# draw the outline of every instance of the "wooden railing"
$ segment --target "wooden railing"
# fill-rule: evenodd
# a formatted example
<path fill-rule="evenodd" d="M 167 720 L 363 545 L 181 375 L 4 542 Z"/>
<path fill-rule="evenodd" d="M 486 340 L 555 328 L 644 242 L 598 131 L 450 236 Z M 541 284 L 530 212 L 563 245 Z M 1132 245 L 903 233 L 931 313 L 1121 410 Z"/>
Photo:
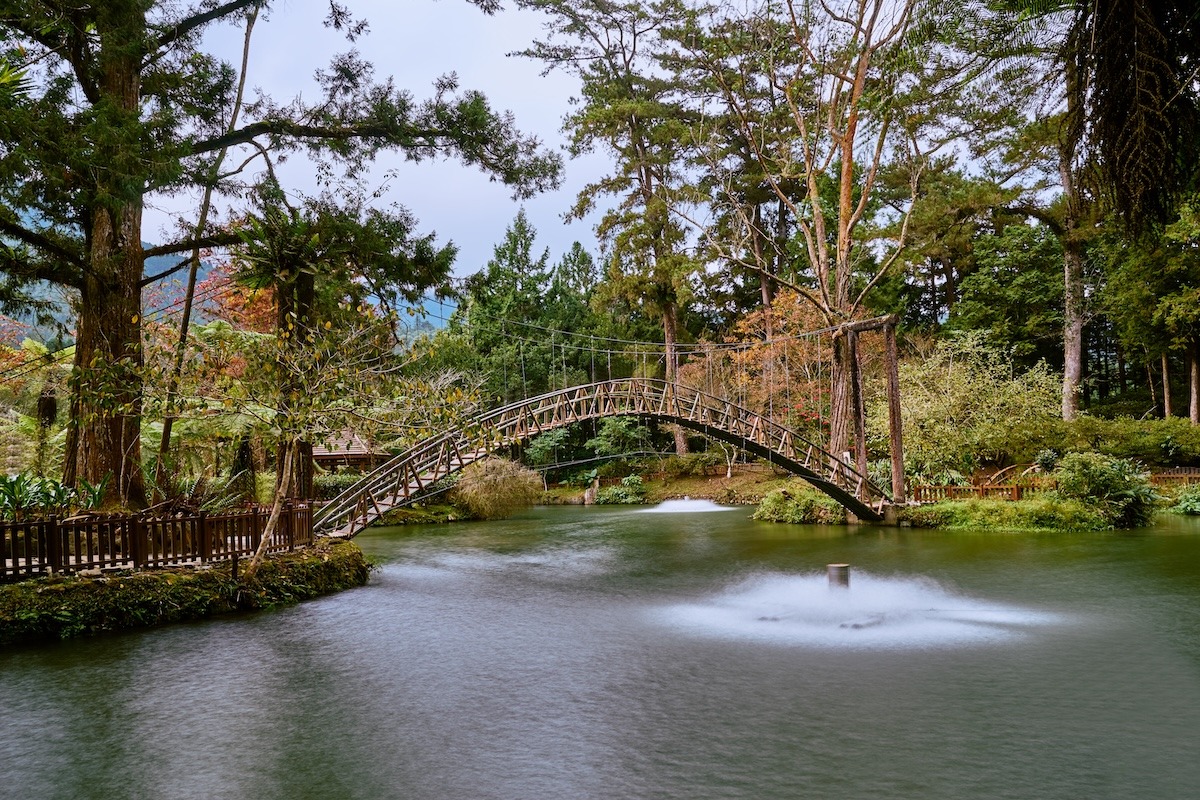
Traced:
<path fill-rule="evenodd" d="M 1200 468 L 1190 467 L 1178 467 L 1151 472 L 1150 479 L 1153 486 L 1180 486 L 1200 483 Z"/>
<path fill-rule="evenodd" d="M 912 501 L 919 503 L 932 503 L 944 500 L 975 499 L 980 498 L 1007 500 L 1017 500 L 1045 493 L 1053 489 L 1051 485 L 984 484 L 982 485 L 922 485 L 914 486 L 911 491 Z"/>
<path fill-rule="evenodd" d="M 229 513 L 155 516 L 151 515 L 92 515 L 61 520 L 53 518 L 22 522 L 0 522 L 0 579 L 8 580 L 49 574 L 101 569 L 135 569 L 215 562 L 251 555 L 257 550 L 269 517 L 269 508 L 253 508 Z M 268 547 L 268 552 L 282 552 L 313 542 L 312 507 L 306 503 L 287 506 Z"/>
<path fill-rule="evenodd" d="M 1052 491 L 1058 486 L 1052 478 L 1043 477 L 1036 482 L 1027 484 L 932 485 L 920 485 L 912 487 L 911 498 L 916 503 L 932 503 L 944 500 L 983 498 L 1010 500 L 1018 500 Z M 1200 469 L 1186 466 L 1150 472 L 1149 479 L 1152 485 L 1161 487 L 1180 486 L 1200 483 Z"/>

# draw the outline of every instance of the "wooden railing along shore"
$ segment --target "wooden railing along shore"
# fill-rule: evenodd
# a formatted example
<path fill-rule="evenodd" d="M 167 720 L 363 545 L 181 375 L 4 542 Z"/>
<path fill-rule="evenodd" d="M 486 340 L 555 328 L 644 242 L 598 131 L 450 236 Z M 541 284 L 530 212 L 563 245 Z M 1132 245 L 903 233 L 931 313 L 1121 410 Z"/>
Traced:
<path fill-rule="evenodd" d="M 918 503 L 932 503 L 944 500 L 954 500 L 978 498 L 1017 500 L 1042 494 L 1055 489 L 1057 484 L 1052 480 L 1044 479 L 1038 482 L 1027 484 L 923 485 L 912 486 L 911 501 Z M 1200 483 L 1200 468 L 1185 467 L 1151 472 L 1150 481 L 1152 485 L 1160 487 L 1181 486 Z"/>
<path fill-rule="evenodd" d="M 12 580 L 50 574 L 75 573 L 87 570 L 137 569 L 218 562 L 253 555 L 261 541 L 269 516 L 269 509 L 259 507 L 229 512 L 162 515 L 89 515 L 60 520 L 51 518 L 20 522 L 0 522 L 0 580 Z M 312 507 L 306 503 L 288 505 L 268 547 L 268 552 L 282 552 L 312 543 Z"/>

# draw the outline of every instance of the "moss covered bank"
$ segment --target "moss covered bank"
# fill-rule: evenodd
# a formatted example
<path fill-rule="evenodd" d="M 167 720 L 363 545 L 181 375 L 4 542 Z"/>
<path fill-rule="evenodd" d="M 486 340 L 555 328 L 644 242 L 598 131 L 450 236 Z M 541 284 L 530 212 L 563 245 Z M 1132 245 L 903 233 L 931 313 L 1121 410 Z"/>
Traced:
<path fill-rule="evenodd" d="M 363 553 L 354 543 L 324 540 L 308 549 L 267 559 L 250 580 L 233 581 L 228 563 L 201 570 L 168 570 L 114 575 L 96 578 L 78 577 L 43 578 L 0 587 L 0 646 L 46 639 L 65 638 L 200 619 L 227 613 L 273 608 L 366 584 L 372 567 Z"/>

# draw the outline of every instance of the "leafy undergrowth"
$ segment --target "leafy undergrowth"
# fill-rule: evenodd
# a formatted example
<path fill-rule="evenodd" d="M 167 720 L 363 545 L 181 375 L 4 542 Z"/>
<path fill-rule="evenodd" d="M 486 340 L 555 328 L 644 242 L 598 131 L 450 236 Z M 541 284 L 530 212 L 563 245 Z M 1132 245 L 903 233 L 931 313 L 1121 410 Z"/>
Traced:
<path fill-rule="evenodd" d="M 0 645 L 54 638 L 62 639 L 205 618 L 233 612 L 273 608 L 366 584 L 372 567 L 360 549 L 354 543 L 323 540 L 313 547 L 268 559 L 250 580 L 233 581 L 228 563 L 204 570 L 159 570 L 100 577 L 51 577 L 0 586 Z"/>
<path fill-rule="evenodd" d="M 1078 500 L 1047 495 L 1018 501 L 987 499 L 976 499 L 945 501 L 934 504 L 900 509 L 897 520 L 915 527 L 934 528 L 1021 531 L 1047 531 L 1070 530 L 1097 531 L 1110 529 L 1114 526 L 1095 505 Z"/>

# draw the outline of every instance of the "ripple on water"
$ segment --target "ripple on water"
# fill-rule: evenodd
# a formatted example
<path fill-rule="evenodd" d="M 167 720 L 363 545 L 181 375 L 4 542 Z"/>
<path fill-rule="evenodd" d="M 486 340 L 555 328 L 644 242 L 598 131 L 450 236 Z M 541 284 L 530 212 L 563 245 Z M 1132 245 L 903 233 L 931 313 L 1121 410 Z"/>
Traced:
<path fill-rule="evenodd" d="M 738 639 L 823 648 L 919 648 L 1002 642 L 1067 622 L 1063 615 L 968 598 L 925 578 L 880 577 L 856 570 L 849 590 L 831 588 L 825 575 L 762 575 L 751 577 L 707 599 L 660 608 L 653 612 L 658 621 L 690 635 Z"/>

